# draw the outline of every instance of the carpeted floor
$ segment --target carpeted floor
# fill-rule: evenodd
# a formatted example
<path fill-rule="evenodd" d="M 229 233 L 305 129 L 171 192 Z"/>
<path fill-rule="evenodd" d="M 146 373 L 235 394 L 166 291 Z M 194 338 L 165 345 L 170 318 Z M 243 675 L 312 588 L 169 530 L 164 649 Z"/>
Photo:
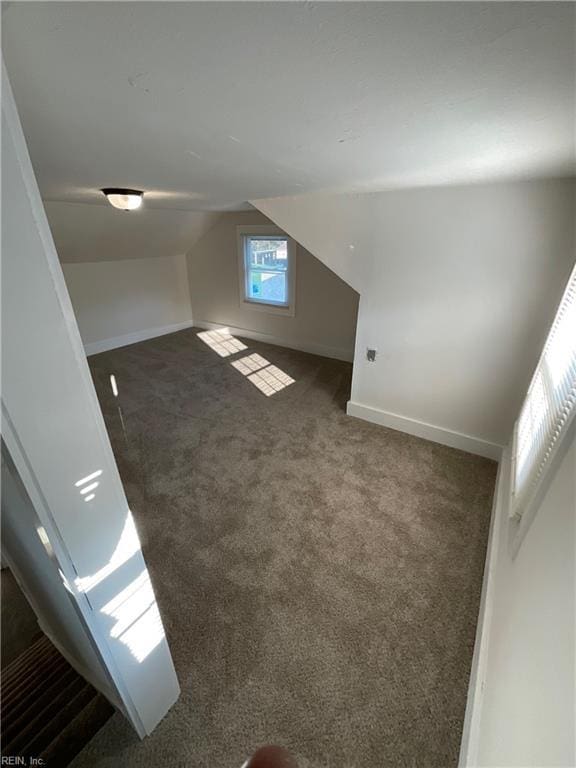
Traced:
<path fill-rule="evenodd" d="M 493 462 L 345 416 L 351 373 L 349 364 L 246 340 L 242 351 L 212 335 L 207 346 L 193 329 L 91 357 L 90 364 L 126 489 L 140 532 L 182 688 L 182 697 L 151 737 L 140 743 L 122 718 L 116 714 L 74 762 L 74 767 L 186 766 L 190 768 L 238 768 L 257 745 L 271 741 L 291 748 L 303 768 L 441 767 L 456 766 L 464 713 L 496 466 Z M 112 396 L 110 374 L 115 376 L 119 397 Z M 267 360 L 282 372 L 262 367 Z"/>

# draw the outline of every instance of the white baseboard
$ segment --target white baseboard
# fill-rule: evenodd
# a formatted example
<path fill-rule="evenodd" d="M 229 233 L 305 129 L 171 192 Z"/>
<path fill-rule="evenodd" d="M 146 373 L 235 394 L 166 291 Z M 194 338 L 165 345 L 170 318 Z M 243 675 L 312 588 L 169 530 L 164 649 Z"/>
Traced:
<path fill-rule="evenodd" d="M 351 401 L 347 405 L 347 414 L 374 423 L 464 451 L 499 461 L 501 457 L 503 446 L 450 430 Z"/>
<path fill-rule="evenodd" d="M 88 342 L 84 346 L 87 357 L 88 356 L 125 346 L 149 339 L 179 331 L 193 326 L 193 321 L 190 320 L 179 323 L 142 330 L 120 336 L 92 342 Z"/>
<path fill-rule="evenodd" d="M 349 362 L 353 362 L 353 349 L 348 350 L 309 342 L 302 343 L 284 340 L 273 335 L 258 332 L 247 329 L 235 327 L 222 323 L 216 323 L 208 321 L 195 321 L 194 326 L 209 330 L 215 330 L 225 328 L 233 335 L 255 340 L 274 345 L 314 354 L 320 356 Z"/>
<path fill-rule="evenodd" d="M 497 474 L 485 563 L 481 597 L 469 683 L 458 766 L 462 768 L 477 768 L 479 756 L 481 719 L 488 665 L 489 646 L 496 589 L 496 572 L 502 532 L 502 517 L 507 514 L 507 503 L 509 499 L 510 477 L 510 451 L 507 447 L 503 452 Z"/>

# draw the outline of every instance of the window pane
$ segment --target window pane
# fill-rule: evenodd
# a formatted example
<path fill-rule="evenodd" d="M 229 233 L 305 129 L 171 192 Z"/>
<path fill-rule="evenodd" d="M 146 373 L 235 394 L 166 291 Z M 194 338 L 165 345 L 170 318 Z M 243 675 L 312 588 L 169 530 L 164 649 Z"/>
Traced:
<path fill-rule="evenodd" d="M 520 516 L 534 497 L 545 474 L 549 469 L 559 445 L 570 426 L 571 420 L 576 417 L 576 336 L 574 332 L 576 325 L 576 266 L 569 281 L 545 345 L 515 427 L 514 497 L 510 514 Z"/>
<path fill-rule="evenodd" d="M 276 271 L 287 271 L 288 259 L 287 239 L 269 239 L 254 237 L 248 237 L 248 267 L 260 267 Z"/>
<path fill-rule="evenodd" d="M 286 271 L 274 271 L 250 268 L 249 272 L 248 287 L 248 298 L 268 302 L 286 304 L 288 300 L 286 275 Z"/>
<path fill-rule="evenodd" d="M 245 236 L 246 293 L 249 300 L 282 305 L 288 305 L 289 300 L 288 291 L 288 239 L 284 237 L 272 237 L 264 235 L 260 236 Z"/>

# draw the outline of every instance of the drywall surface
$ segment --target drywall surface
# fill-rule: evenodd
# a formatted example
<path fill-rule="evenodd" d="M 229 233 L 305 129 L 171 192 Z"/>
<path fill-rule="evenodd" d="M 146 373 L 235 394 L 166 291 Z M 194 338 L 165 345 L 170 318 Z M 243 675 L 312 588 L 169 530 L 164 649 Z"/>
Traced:
<path fill-rule="evenodd" d="M 476 704 L 468 714 L 472 736 L 469 743 L 463 746 L 460 765 L 501 767 L 516 766 L 540 768 L 544 766 L 572 766 L 576 764 L 576 708 L 575 671 L 576 583 L 575 552 L 576 518 L 576 442 L 572 438 L 572 445 L 557 468 L 544 497 L 514 559 L 511 555 L 511 541 L 515 528 L 508 518 L 509 460 L 500 478 L 501 502 L 496 508 L 487 572 L 488 583 L 477 648 L 482 647 L 478 676 L 471 681 L 476 690 Z"/>
<path fill-rule="evenodd" d="M 217 220 L 219 213 L 155 208 L 146 193 L 141 209 L 128 212 L 116 209 L 106 202 L 102 194 L 98 192 L 99 196 L 94 203 L 75 203 L 45 200 L 44 205 L 60 261 L 64 263 L 120 260 L 184 255 L 189 249 Z"/>
<path fill-rule="evenodd" d="M 35 613 L 41 628 L 79 672 L 108 697 L 117 707 L 122 706 L 112 686 L 104 665 L 95 651 L 81 616 L 69 591 L 63 588 L 62 579 L 46 533 L 33 507 L 6 449 L 2 444 L 1 468 L 2 512 L 2 544 L 5 555 L 12 571 Z"/>
<path fill-rule="evenodd" d="M 188 269 L 195 324 L 213 323 L 260 334 L 272 343 L 276 341 L 295 348 L 350 360 L 353 356 L 358 300 L 358 294 L 333 272 L 298 244 L 296 249 L 295 317 L 284 317 L 242 305 L 240 300 L 237 226 L 274 224 L 257 211 L 223 214 L 220 220 L 192 249 L 188 255 Z"/>
<path fill-rule="evenodd" d="M 2 437 L 53 552 L 56 567 L 61 573 L 60 593 L 68 589 L 131 722 L 141 737 L 151 732 L 179 696 L 179 688 L 156 599 L 100 409 L 63 276 L 39 194 L 9 84 L 3 68 L 2 75 L 2 283 Z"/>
<path fill-rule="evenodd" d="M 310 195 L 254 201 L 254 205 L 360 291 L 360 300 L 351 402 L 383 413 L 381 421 L 397 416 L 405 419 L 410 432 L 410 420 L 438 429 L 441 440 L 443 430 L 498 446 L 505 445 L 574 260 L 574 218 L 575 186 L 573 180 L 540 181 L 438 188 L 362 195 Z M 378 349 L 375 363 L 366 361 L 366 347 Z"/>
<path fill-rule="evenodd" d="M 376 199 L 374 195 L 318 194 L 290 196 L 252 201 L 255 207 L 282 228 L 356 290 L 362 294 L 368 285 L 369 269 L 376 245 L 377 222 Z"/>
<path fill-rule="evenodd" d="M 99 351 L 187 326 L 193 324 L 187 280 L 185 255 L 161 258 L 133 259 L 63 264 L 63 270 L 82 338 L 88 352 Z"/>

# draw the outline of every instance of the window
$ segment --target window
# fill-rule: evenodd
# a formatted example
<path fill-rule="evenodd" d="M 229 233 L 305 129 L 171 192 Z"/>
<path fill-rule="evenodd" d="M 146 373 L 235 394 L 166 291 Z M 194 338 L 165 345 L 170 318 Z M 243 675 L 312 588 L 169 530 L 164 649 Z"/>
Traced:
<path fill-rule="evenodd" d="M 517 517 L 521 516 L 537 492 L 543 477 L 570 426 L 576 412 L 576 266 L 572 273 L 532 380 L 515 427 L 513 453 L 513 479 L 511 515 Z"/>
<path fill-rule="evenodd" d="M 275 227 L 238 227 L 240 275 L 240 297 L 242 303 L 252 308 L 290 315 L 294 315 L 294 241 Z"/>
<path fill-rule="evenodd" d="M 245 239 L 246 289 L 246 296 L 247 300 L 287 306 L 288 302 L 288 285 L 287 281 L 288 265 L 288 239 L 279 237 L 269 239 L 259 236 L 253 236 L 247 235 Z"/>

